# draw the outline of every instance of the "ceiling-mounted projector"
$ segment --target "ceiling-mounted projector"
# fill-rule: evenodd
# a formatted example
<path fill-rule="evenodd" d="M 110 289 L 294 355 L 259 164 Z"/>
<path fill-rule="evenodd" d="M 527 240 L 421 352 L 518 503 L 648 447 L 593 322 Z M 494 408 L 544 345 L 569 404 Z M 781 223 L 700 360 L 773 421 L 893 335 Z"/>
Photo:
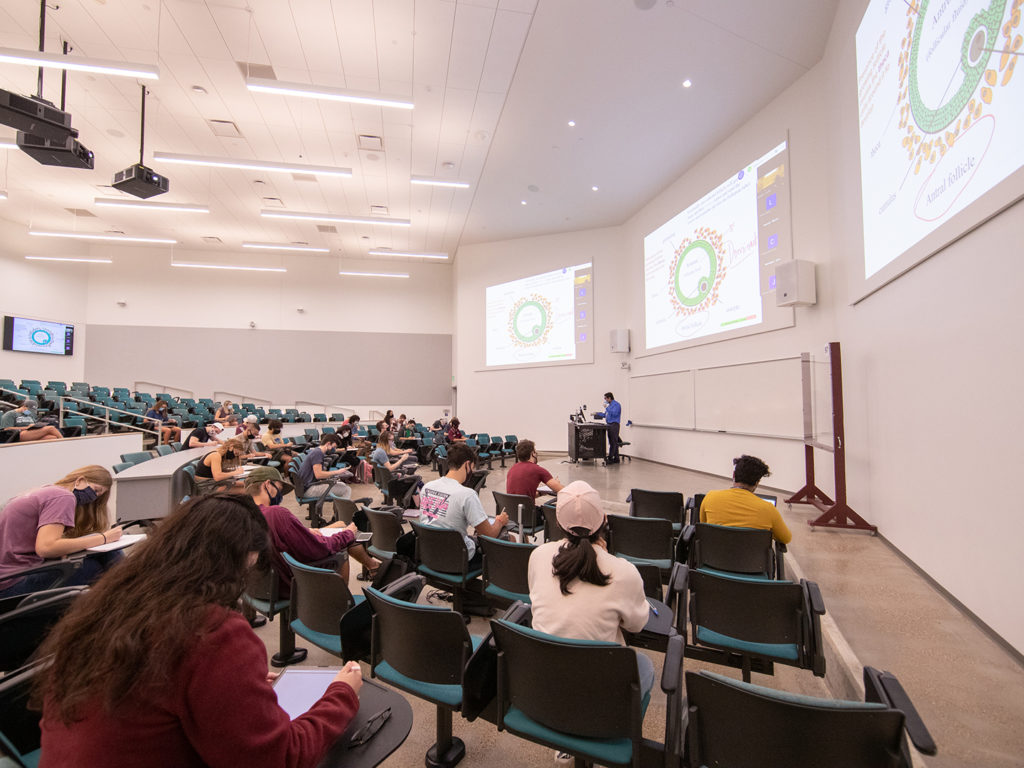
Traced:
<path fill-rule="evenodd" d="M 76 139 L 69 136 L 65 140 L 57 142 L 51 142 L 40 136 L 29 135 L 19 130 L 16 136 L 17 146 L 24 152 L 32 157 L 38 162 L 45 165 L 92 170 L 94 166 L 94 154 L 84 146 Z"/>
<path fill-rule="evenodd" d="M 140 198 L 146 199 L 169 191 L 169 179 L 153 172 L 150 168 L 138 163 L 115 174 L 112 186 L 119 190 Z"/>
<path fill-rule="evenodd" d="M 55 107 L 52 103 L 37 97 L 27 97 L 4 90 L 0 90 L 0 123 L 32 136 L 36 136 L 49 141 L 64 144 L 68 138 L 77 138 L 79 132 L 71 127 L 71 114 Z"/>

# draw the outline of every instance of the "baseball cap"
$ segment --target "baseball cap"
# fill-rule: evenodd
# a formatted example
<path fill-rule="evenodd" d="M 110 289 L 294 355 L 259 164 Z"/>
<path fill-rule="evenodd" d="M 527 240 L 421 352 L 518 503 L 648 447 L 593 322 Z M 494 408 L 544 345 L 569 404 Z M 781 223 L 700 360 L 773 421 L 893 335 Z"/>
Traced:
<path fill-rule="evenodd" d="M 258 416 L 251 414 L 244 417 L 243 421 L 247 423 L 258 423 Z"/>
<path fill-rule="evenodd" d="M 222 423 L 218 422 L 215 422 L 210 425 L 216 428 L 221 431 L 223 431 L 224 427 Z"/>
<path fill-rule="evenodd" d="M 592 534 L 601 528 L 606 520 L 600 496 L 594 488 L 584 481 L 575 481 L 565 486 L 557 495 L 556 510 L 556 519 L 560 527 L 568 532 L 575 528 L 583 528 Z"/>
<path fill-rule="evenodd" d="M 285 480 L 277 469 L 273 467 L 263 466 L 259 466 L 250 472 L 245 479 L 244 484 L 247 489 L 261 484 L 268 481 L 276 482 L 283 485 L 283 492 L 287 493 L 293 490 L 293 486 Z"/>

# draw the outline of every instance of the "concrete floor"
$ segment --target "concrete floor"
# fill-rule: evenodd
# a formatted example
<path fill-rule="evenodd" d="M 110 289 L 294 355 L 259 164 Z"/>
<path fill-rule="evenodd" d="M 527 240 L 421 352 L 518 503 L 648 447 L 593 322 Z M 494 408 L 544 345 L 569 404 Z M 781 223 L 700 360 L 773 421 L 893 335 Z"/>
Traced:
<path fill-rule="evenodd" d="M 840 660 L 830 657 L 826 679 L 815 678 L 810 672 L 777 665 L 775 676 L 753 674 L 753 683 L 814 696 L 840 696 L 860 674 L 860 664 L 868 664 L 897 674 L 939 745 L 939 755 L 921 762 L 934 768 L 958 766 L 1024 767 L 1024 668 L 879 538 L 855 532 L 813 531 L 805 524 L 818 514 L 809 506 L 781 507 L 794 536 L 786 561 L 791 572 L 819 583 L 828 613 L 825 619 L 844 655 Z M 624 511 L 624 501 L 631 488 L 683 491 L 687 496 L 729 486 L 725 479 L 639 460 L 610 467 L 561 463 L 563 456 L 544 456 L 541 463 L 564 482 L 584 479 L 599 491 L 609 511 Z M 463 766 L 553 766 L 553 751 L 498 731 L 483 719 L 471 723 L 456 717 L 453 732 L 467 744 Z M 422 766 L 424 753 L 434 740 L 434 707 L 410 696 L 415 725 L 407 740 L 385 764 L 399 766 Z M 644 736 L 661 741 L 664 735 L 665 700 L 657 686 L 644 723 Z M 491 490 L 504 490 L 505 471 L 496 464 L 482 493 L 485 509 L 493 509 Z M 310 649 L 305 666 L 340 666 L 340 660 L 300 640 L 299 646 Z M 272 654 L 276 648 L 278 628 L 274 622 L 257 631 Z M 685 660 L 685 670 L 707 668 L 739 679 L 739 672 Z M 373 486 L 353 486 L 353 498 L 365 496 L 381 499 Z M 469 628 L 472 634 L 487 634 L 486 620 L 474 617 Z M 649 653 L 660 676 L 662 655 Z M 422 466 L 420 474 L 427 481 L 437 476 Z M 351 587 L 356 594 L 362 587 L 352 574 Z M 291 496 L 285 503 L 297 511 Z M 427 602 L 428 587 L 420 600 Z"/>

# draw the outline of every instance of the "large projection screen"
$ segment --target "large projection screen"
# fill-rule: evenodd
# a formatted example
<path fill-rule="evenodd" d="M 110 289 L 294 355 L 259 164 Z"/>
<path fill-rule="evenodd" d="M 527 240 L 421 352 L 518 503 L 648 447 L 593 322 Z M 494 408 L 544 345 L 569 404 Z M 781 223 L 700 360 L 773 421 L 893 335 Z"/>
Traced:
<path fill-rule="evenodd" d="M 486 288 L 485 360 L 487 369 L 589 363 L 593 363 L 593 268 L 591 262 L 555 269 Z"/>
<path fill-rule="evenodd" d="M 793 259 L 789 185 L 791 172 L 787 141 L 782 141 L 740 167 L 729 178 L 644 238 L 644 277 L 645 353 L 654 354 L 732 337 L 793 325 L 793 309 L 775 306 L 775 269 L 779 262 Z"/>
<path fill-rule="evenodd" d="M 863 270 L 852 286 L 855 301 L 871 293 L 1024 196 L 1024 77 L 1013 77 L 1021 43 L 1021 8 L 1012 0 L 918 0 L 914 3 L 873 0 L 866 10 L 856 36 L 864 254 Z"/>

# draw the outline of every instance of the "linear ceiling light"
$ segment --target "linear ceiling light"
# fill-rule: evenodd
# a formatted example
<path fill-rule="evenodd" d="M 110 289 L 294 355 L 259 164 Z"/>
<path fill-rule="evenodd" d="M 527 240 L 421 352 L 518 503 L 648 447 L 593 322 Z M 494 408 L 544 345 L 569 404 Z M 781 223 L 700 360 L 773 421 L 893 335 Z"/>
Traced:
<path fill-rule="evenodd" d="M 83 57 L 69 57 L 62 54 L 48 53 L 2 47 L 0 51 L 0 63 L 22 64 L 38 67 L 51 68 L 154 80 L 159 79 L 159 68 L 153 65 Z"/>
<path fill-rule="evenodd" d="M 404 273 L 381 273 L 367 272 L 345 271 L 339 271 L 338 275 L 347 276 L 380 277 L 381 278 L 408 278 L 410 274 Z"/>
<path fill-rule="evenodd" d="M 294 212 L 283 210 L 265 209 L 260 211 L 261 217 L 269 218 L 340 223 L 365 224 L 373 225 L 378 224 L 406 227 L 411 226 L 411 221 L 407 219 L 401 219 L 381 217 L 366 217 L 330 214 L 326 213 Z"/>
<path fill-rule="evenodd" d="M 409 179 L 411 184 L 465 189 L 470 187 L 470 183 L 461 181 L 440 179 L 420 176 L 414 176 Z"/>
<path fill-rule="evenodd" d="M 432 252 L 415 252 L 399 251 L 384 249 L 372 249 L 368 251 L 369 255 L 378 256 L 395 256 L 415 258 L 433 259 L 442 260 L 447 260 L 450 255 L 446 253 Z"/>
<path fill-rule="evenodd" d="M 219 265 L 208 264 L 189 263 L 171 262 L 171 267 L 207 269 L 243 271 L 270 272 L 276 272 L 280 273 L 287 272 L 287 268 L 260 267 Z"/>
<path fill-rule="evenodd" d="M 56 261 L 63 262 L 96 263 L 109 264 L 113 262 L 109 259 L 89 258 L 60 257 L 38 256 L 26 256 L 26 260 Z"/>
<path fill-rule="evenodd" d="M 242 242 L 242 248 L 271 250 L 292 251 L 322 253 L 329 253 L 331 249 L 305 245 L 265 243 Z"/>
<path fill-rule="evenodd" d="M 134 209 L 142 209 L 158 211 L 167 211 L 185 213 L 210 213 L 209 207 L 202 205 L 186 203 L 150 202 L 134 199 L 108 198 L 96 197 L 93 203 L 98 206 Z"/>
<path fill-rule="evenodd" d="M 316 175 L 324 175 L 348 178 L 352 177 L 352 169 L 339 167 L 302 164 L 294 164 L 279 162 L 180 154 L 163 152 L 153 152 L 153 160 L 187 165 L 289 173 L 306 173 Z"/>
<path fill-rule="evenodd" d="M 159 244 L 177 244 L 175 239 L 140 237 L 117 234 L 70 232 L 62 232 L 35 230 L 30 230 L 28 234 L 35 236 L 108 241 Z"/>
<path fill-rule="evenodd" d="M 250 77 L 245 80 L 249 91 L 309 98 L 411 110 L 415 107 L 413 103 L 400 97 L 384 96 L 376 93 L 341 89 L 334 87 L 295 83 L 254 77 Z"/>
<path fill-rule="evenodd" d="M 4 138 L 0 140 L 0 149 L 7 150 L 18 149 L 18 145 L 14 139 Z"/>
<path fill-rule="evenodd" d="M 0 200 L 6 200 L 8 199 L 8 195 L 6 191 L 4 191 L 0 190 Z"/>

